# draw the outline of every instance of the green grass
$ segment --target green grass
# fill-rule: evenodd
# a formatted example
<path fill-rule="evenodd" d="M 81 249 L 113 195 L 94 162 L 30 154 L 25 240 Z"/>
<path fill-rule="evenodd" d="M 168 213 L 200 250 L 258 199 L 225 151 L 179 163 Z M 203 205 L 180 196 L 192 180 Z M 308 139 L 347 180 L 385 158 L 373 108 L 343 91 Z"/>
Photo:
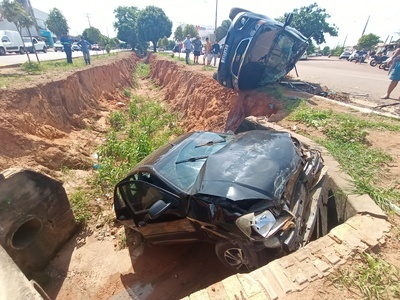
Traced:
<path fill-rule="evenodd" d="M 98 170 L 98 175 L 94 183 L 101 187 L 104 193 L 111 193 L 115 184 L 123 178 L 127 173 L 131 169 L 146 156 L 167 142 L 172 137 L 180 134 L 184 131 L 176 126 L 177 115 L 171 114 L 165 109 L 155 100 L 139 96 L 133 96 L 130 102 L 128 109 L 111 113 L 110 118 L 111 129 L 107 136 L 106 141 L 98 150 L 100 168 Z"/>
<path fill-rule="evenodd" d="M 91 214 L 89 210 L 89 195 L 80 189 L 79 189 L 70 197 L 70 201 L 72 209 L 74 213 L 75 220 L 76 220 L 78 224 L 83 225 L 90 219 L 91 215 Z"/>
<path fill-rule="evenodd" d="M 361 118 L 351 114 L 334 112 L 330 110 L 320 110 L 313 108 L 307 107 L 304 103 L 300 103 L 291 113 L 287 119 L 298 122 L 310 127 L 314 127 L 324 134 L 324 138 L 318 138 L 310 137 L 323 146 L 330 152 L 339 163 L 344 171 L 352 177 L 355 185 L 355 192 L 361 194 L 368 194 L 379 206 L 387 211 L 390 211 L 390 203 L 399 204 L 400 198 L 400 191 L 390 186 L 381 187 L 379 184 L 380 175 L 384 174 L 385 166 L 393 160 L 391 156 L 380 149 L 374 149 L 367 142 L 368 130 L 400 131 L 400 124 L 397 120 L 386 119 L 375 116 L 366 115 Z"/>
<path fill-rule="evenodd" d="M 371 254 L 366 253 L 361 256 L 360 261 L 350 268 L 343 268 L 339 269 L 330 275 L 329 278 L 337 288 L 345 288 L 358 291 L 357 294 L 363 299 L 400 299 L 400 269 L 390 264 L 384 260 Z"/>

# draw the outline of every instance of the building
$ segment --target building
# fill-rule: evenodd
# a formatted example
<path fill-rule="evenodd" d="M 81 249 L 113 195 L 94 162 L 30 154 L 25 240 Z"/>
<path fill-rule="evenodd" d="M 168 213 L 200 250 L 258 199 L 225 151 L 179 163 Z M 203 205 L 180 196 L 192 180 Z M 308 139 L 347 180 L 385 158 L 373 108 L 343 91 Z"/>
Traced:
<path fill-rule="evenodd" d="M 45 22 L 48 17 L 48 13 L 39 10 L 32 7 L 32 12 L 36 20 L 36 24 L 30 28 L 31 35 L 39 39 L 44 40 L 49 47 L 54 47 L 54 41 L 57 39 L 54 33 L 47 29 Z M 0 18 L 0 30 L 10 30 L 17 31 L 15 24 L 11 23 L 4 19 Z M 22 31 L 22 36 L 30 36 L 28 31 L 25 27 Z M 30 5 L 29 1 L 27 2 Z M 37 28 L 36 26 L 37 23 Z"/>

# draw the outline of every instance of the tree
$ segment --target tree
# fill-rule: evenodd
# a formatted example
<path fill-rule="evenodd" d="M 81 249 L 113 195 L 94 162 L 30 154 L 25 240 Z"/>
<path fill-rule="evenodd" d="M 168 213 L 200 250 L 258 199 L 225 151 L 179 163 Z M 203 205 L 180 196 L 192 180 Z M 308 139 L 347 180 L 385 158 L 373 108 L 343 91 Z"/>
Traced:
<path fill-rule="evenodd" d="M 219 41 L 225 37 L 226 36 L 231 24 L 231 20 L 227 19 L 227 20 L 222 21 L 221 26 L 217 27 L 216 31 L 215 32 L 216 39 Z"/>
<path fill-rule="evenodd" d="M 380 42 L 380 37 L 374 34 L 370 33 L 371 34 L 363 35 L 358 41 L 357 48 L 360 49 L 365 49 L 370 50 Z"/>
<path fill-rule="evenodd" d="M 329 46 L 325 46 L 322 51 L 322 54 L 326 56 L 330 54 L 331 54 L 331 50 Z"/>
<path fill-rule="evenodd" d="M 152 42 L 154 53 L 156 51 L 157 40 L 165 36 L 167 37 L 171 36 L 172 32 L 172 21 L 167 17 L 162 9 L 154 6 L 148 6 L 139 12 L 137 22 L 138 29 L 139 39 L 145 42 Z"/>
<path fill-rule="evenodd" d="M 175 31 L 174 34 L 174 40 L 178 42 L 183 41 L 185 37 L 185 36 L 183 32 L 182 26 L 178 26 Z"/>
<path fill-rule="evenodd" d="M 194 25 L 188 24 L 187 24 L 184 29 L 183 32 L 184 36 L 182 40 L 189 34 L 191 37 L 195 37 L 198 33 L 198 32 Z"/>
<path fill-rule="evenodd" d="M 102 38 L 101 37 L 102 35 L 99 29 L 96 28 L 91 26 L 83 31 L 82 35 L 88 42 L 92 44 L 96 43 L 100 43 Z"/>
<path fill-rule="evenodd" d="M 47 28 L 51 31 L 59 38 L 60 38 L 63 33 L 67 33 L 69 31 L 69 27 L 66 19 L 61 12 L 61 11 L 56 8 L 53 8 L 50 12 L 48 17 L 45 23 L 46 23 Z"/>
<path fill-rule="evenodd" d="M 8 0 L 4 0 L 0 6 L 0 16 L 4 18 L 15 25 L 20 36 L 22 41 L 22 29 L 27 28 L 32 41 L 31 33 L 29 29 L 34 23 L 31 16 L 25 11 L 21 4 L 15 1 L 11 2 Z M 24 51 L 26 52 L 28 59 L 29 63 L 31 62 L 29 55 L 24 46 Z M 39 63 L 39 58 L 36 53 L 37 60 Z M 35 49 L 33 44 L 32 42 L 33 49 Z M 35 53 L 37 52 L 34 50 Z"/>
<path fill-rule="evenodd" d="M 133 7 L 119 6 L 114 11 L 115 17 L 118 21 L 114 22 L 114 27 L 117 31 L 117 38 L 120 40 L 125 42 L 131 46 L 133 51 L 139 43 L 138 38 L 137 19 L 139 11 L 137 7 Z"/>
<path fill-rule="evenodd" d="M 293 10 L 293 18 L 292 22 L 290 26 L 295 28 L 307 37 L 311 37 L 316 43 L 318 45 L 325 43 L 325 39 L 324 34 L 328 34 L 331 36 L 338 36 L 337 28 L 335 24 L 329 25 L 326 20 L 332 17 L 326 13 L 326 10 L 318 7 L 317 3 L 314 3 L 308 6 Z M 289 13 L 285 13 L 284 17 L 278 18 L 279 21 L 284 22 Z"/>

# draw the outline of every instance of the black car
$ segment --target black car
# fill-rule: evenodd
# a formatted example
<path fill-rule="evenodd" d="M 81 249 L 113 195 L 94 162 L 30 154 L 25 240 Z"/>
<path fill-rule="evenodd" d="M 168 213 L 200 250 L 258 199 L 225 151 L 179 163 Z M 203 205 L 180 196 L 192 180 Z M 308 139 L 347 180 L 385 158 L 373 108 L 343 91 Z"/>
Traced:
<path fill-rule="evenodd" d="M 222 133 L 203 131 L 185 134 L 157 150 L 142 161 L 121 181 L 116 185 L 114 195 L 114 207 L 117 220 L 141 233 L 147 242 L 154 244 L 174 244 L 180 242 L 208 241 L 216 244 L 216 254 L 223 264 L 239 270 L 251 270 L 258 267 L 271 258 L 271 249 L 275 253 L 296 250 L 303 241 L 307 211 L 311 191 L 319 177 L 322 161 L 318 151 L 306 149 L 288 133 L 272 130 L 252 130 L 239 133 Z"/>
<path fill-rule="evenodd" d="M 232 21 L 226 37 L 225 43 L 221 51 L 221 57 L 218 70 L 213 76 L 221 85 L 238 90 L 243 90 L 254 89 L 267 84 L 277 81 L 286 75 L 295 65 L 302 55 L 306 50 L 308 46 L 307 38 L 294 28 L 288 26 L 293 16 L 289 15 L 284 24 L 263 15 L 257 14 L 238 8 L 231 9 L 230 17 Z"/>

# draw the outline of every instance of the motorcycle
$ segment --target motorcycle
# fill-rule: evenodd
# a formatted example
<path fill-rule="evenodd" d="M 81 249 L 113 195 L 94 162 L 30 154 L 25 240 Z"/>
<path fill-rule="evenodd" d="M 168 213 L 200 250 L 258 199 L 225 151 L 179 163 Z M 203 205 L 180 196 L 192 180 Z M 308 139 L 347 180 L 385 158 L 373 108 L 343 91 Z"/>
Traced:
<path fill-rule="evenodd" d="M 372 58 L 372 59 L 369 64 L 371 65 L 369 66 L 375 67 L 376 65 L 380 65 L 386 60 L 390 57 L 386 56 L 382 56 L 374 55 Z"/>
<path fill-rule="evenodd" d="M 386 60 L 382 62 L 379 66 L 379 69 L 382 69 L 386 71 L 389 71 L 390 67 L 388 63 L 388 59 L 386 59 Z"/>
<path fill-rule="evenodd" d="M 366 56 L 366 54 L 360 54 L 356 57 L 355 62 L 356 63 L 360 63 L 360 64 L 365 62 Z"/>

